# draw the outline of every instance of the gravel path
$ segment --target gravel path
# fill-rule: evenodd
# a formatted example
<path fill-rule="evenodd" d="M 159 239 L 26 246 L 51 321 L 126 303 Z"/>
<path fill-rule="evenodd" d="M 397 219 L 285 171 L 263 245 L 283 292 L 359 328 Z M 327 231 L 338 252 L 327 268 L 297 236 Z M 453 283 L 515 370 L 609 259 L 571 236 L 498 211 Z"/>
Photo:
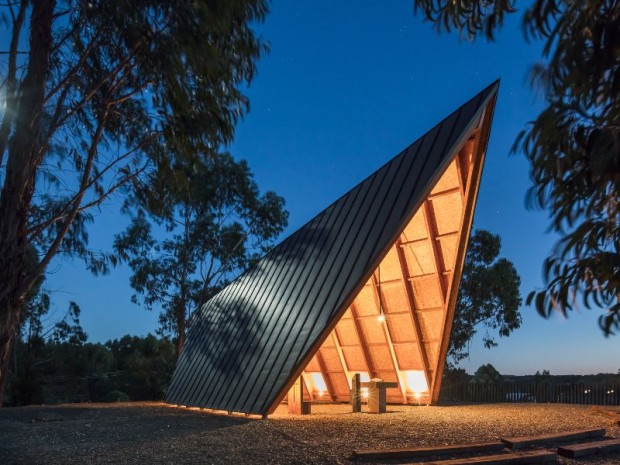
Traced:
<path fill-rule="evenodd" d="M 389 406 L 389 413 L 383 415 L 351 414 L 348 405 L 313 405 L 313 415 L 305 417 L 290 417 L 282 407 L 266 421 L 236 416 L 218 415 L 167 406 L 159 403 L 124 403 L 118 404 L 80 404 L 0 409 L 0 464 L 194 464 L 350 464 L 349 457 L 353 449 L 431 446 L 492 440 L 500 436 L 521 436 L 605 426 L 610 436 L 620 437 L 620 428 L 615 420 L 588 406 L 574 406 L 555 404 L 501 404 L 440 407 L 419 407 Z M 586 460 L 573 461 L 563 460 L 563 464 L 619 465 L 620 453 Z"/>

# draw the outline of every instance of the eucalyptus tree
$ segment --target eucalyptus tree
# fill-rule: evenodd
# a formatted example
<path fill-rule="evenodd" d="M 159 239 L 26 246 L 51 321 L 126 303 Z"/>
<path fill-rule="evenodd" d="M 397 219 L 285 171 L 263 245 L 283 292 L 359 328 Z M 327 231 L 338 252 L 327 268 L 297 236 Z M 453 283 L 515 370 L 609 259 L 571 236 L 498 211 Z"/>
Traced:
<path fill-rule="evenodd" d="M 472 381 L 478 384 L 491 384 L 503 382 L 503 378 L 499 371 L 492 365 L 490 363 L 482 365 L 478 368 L 474 374 Z"/>
<path fill-rule="evenodd" d="M 57 254 L 80 256 L 94 273 L 104 272 L 115 262 L 112 255 L 95 254 L 88 249 L 87 224 L 93 220 L 93 209 L 113 195 L 127 195 L 131 183 L 154 171 L 164 173 L 180 159 L 186 163 L 231 141 L 235 124 L 249 106 L 240 88 L 255 75 L 257 59 L 267 50 L 252 28 L 268 13 L 268 0 L 121 1 L 99 0 L 10 0 L 0 5 L 2 59 L 6 60 L 0 78 L 2 104 L 0 130 L 0 397 L 3 389 L 11 345 L 20 328 L 24 298 Z M 33 272 L 27 269 L 25 255 L 30 246 L 36 248 L 39 260 Z"/>
<path fill-rule="evenodd" d="M 471 341 L 479 329 L 485 330 L 482 338 L 483 344 L 487 349 L 498 346 L 496 336 L 507 337 L 521 325 L 520 309 L 522 300 L 519 288 L 521 280 L 512 262 L 500 256 L 501 246 L 500 237 L 485 230 L 476 230 L 472 235 L 469 242 L 462 275 L 448 354 L 450 363 L 455 365 L 468 356 Z"/>
<path fill-rule="evenodd" d="M 288 214 L 284 209 L 284 200 L 271 191 L 261 194 L 245 161 L 235 161 L 231 155 L 223 153 L 216 156 L 202 158 L 190 166 L 179 164 L 165 176 L 153 176 L 136 189 L 137 195 L 127 206 L 133 212 L 133 219 L 126 231 L 116 236 L 114 245 L 119 257 L 130 265 L 133 271 L 130 284 L 138 293 L 131 298 L 135 302 L 141 301 L 147 309 L 161 308 L 159 333 L 174 338 L 178 357 L 185 340 L 186 327 L 193 311 L 198 308 L 233 277 L 245 270 L 264 254 L 287 223 Z"/>
<path fill-rule="evenodd" d="M 535 0 L 531 2 L 518 2 L 514 0 L 414 0 L 414 10 L 420 12 L 440 30 L 457 30 L 472 39 L 481 34 L 491 40 L 508 14 L 515 13 L 517 5 L 524 4 L 523 29 L 525 38 L 544 41 L 542 61 L 534 66 L 531 75 L 531 85 L 542 89 L 547 107 L 517 136 L 513 151 L 523 151 L 530 163 L 530 176 L 533 183 L 527 197 L 530 206 L 549 210 L 552 229 L 562 236 L 544 262 L 545 287 L 528 295 L 527 302 L 533 304 L 541 315 L 548 317 L 555 312 L 563 314 L 578 308 L 581 302 L 587 308 L 594 306 L 605 310 L 598 321 L 606 336 L 620 329 L 620 20 L 620 0 Z"/>

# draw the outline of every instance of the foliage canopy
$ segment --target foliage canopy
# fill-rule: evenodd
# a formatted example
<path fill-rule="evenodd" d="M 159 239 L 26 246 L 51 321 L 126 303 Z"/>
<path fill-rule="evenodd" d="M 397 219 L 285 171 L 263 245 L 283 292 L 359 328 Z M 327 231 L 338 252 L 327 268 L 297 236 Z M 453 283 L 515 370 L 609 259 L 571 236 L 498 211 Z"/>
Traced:
<path fill-rule="evenodd" d="M 547 107 L 517 137 L 513 150 L 522 151 L 530 162 L 530 174 L 533 184 L 528 194 L 529 206 L 549 210 L 552 229 L 562 236 L 543 264 L 545 287 L 531 293 L 527 299 L 546 318 L 556 311 L 565 315 L 579 306 L 579 300 L 587 308 L 594 306 L 605 309 L 598 322 L 606 336 L 620 329 L 620 129 L 618 125 L 620 118 L 620 0 L 573 1 L 569 0 L 535 0 L 526 6 L 523 16 L 523 30 L 526 38 L 544 40 L 543 60 L 534 66 L 531 75 L 531 85 L 543 90 Z M 462 2 L 447 0 L 414 0 L 414 9 L 423 13 L 426 19 L 435 23 L 438 29 L 457 29 L 473 39 L 482 33 L 491 40 L 506 15 L 516 11 L 516 0 L 481 0 Z"/>
<path fill-rule="evenodd" d="M 513 264 L 505 258 L 499 258 L 501 246 L 500 237 L 485 230 L 475 230 L 470 239 L 464 265 L 456 308 L 448 355 L 451 362 L 457 364 L 461 360 L 469 356 L 469 344 L 481 325 L 485 330 L 483 338 L 484 347 L 489 348 L 497 346 L 494 334 L 495 330 L 502 337 L 506 337 L 521 326 L 520 308 L 522 301 L 519 289 L 520 278 Z"/>
<path fill-rule="evenodd" d="M 175 167 L 174 174 L 180 181 L 170 183 L 167 176 L 153 176 L 137 188 L 137 196 L 132 203 L 133 221 L 125 232 L 116 236 L 114 246 L 120 257 L 129 263 L 133 271 L 130 284 L 141 296 L 146 309 L 161 305 L 160 322 L 160 334 L 174 337 L 177 342 L 177 355 L 183 346 L 186 325 L 193 310 L 203 304 L 229 281 L 234 275 L 244 271 L 266 252 L 273 241 L 286 225 L 288 214 L 283 208 L 284 200 L 270 191 L 261 196 L 246 161 L 235 161 L 229 154 L 224 153 L 201 159 L 190 168 L 180 165 Z M 139 299 L 135 294 L 132 299 L 136 303 Z"/>
<path fill-rule="evenodd" d="M 499 372 L 491 363 L 482 365 L 478 368 L 474 374 L 473 381 L 475 383 L 485 384 L 492 383 L 500 383 L 503 379 L 502 375 Z"/>

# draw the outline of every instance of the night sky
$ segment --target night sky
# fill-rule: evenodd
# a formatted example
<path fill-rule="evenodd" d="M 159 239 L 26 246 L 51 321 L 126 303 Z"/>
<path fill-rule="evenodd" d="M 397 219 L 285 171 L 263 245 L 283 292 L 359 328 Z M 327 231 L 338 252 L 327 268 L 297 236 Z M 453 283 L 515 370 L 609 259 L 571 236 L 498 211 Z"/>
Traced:
<path fill-rule="evenodd" d="M 259 62 L 259 75 L 247 90 L 252 110 L 237 128 L 236 139 L 230 150 L 235 157 L 247 159 L 262 190 L 273 190 L 284 197 L 290 214 L 289 226 L 282 236 L 290 234 L 495 79 L 502 79 L 473 227 L 488 229 L 502 237 L 502 254 L 513 262 L 521 276 L 523 297 L 542 283 L 542 261 L 557 239 L 547 231 L 547 213 L 525 208 L 525 193 L 529 186 L 528 165 L 522 154 L 509 154 L 516 135 L 543 108 L 541 98 L 527 86 L 528 68 L 540 58 L 541 43 L 525 43 L 520 28 L 520 14 L 511 16 L 495 42 L 460 40 L 458 34 L 437 33 L 432 25 L 413 15 L 412 0 L 384 1 L 275 1 L 264 25 L 257 27 L 262 37 L 270 43 L 270 53 Z M 618 372 L 620 336 L 605 338 L 596 322 L 602 311 L 587 311 L 545 320 L 531 308 L 523 306 L 523 326 L 493 350 L 484 349 L 479 338 L 472 343 L 471 358 L 460 364 L 471 373 L 483 363 L 492 363 L 502 374 L 526 374 L 547 368 L 552 374 Z M 130 303 L 129 268 L 120 266 L 108 276 L 94 278 L 79 261 L 58 260 L 50 266 L 46 287 L 52 291 L 56 318 L 64 312 L 68 300 L 74 300 L 82 307 L 82 324 L 91 341 L 102 341 L 128 334 L 143 335 L 157 328 L 157 314 Z M 120 203 L 116 200 L 102 206 L 91 232 L 91 248 L 110 250 L 114 234 L 121 232 L 128 220 L 120 214 Z"/>

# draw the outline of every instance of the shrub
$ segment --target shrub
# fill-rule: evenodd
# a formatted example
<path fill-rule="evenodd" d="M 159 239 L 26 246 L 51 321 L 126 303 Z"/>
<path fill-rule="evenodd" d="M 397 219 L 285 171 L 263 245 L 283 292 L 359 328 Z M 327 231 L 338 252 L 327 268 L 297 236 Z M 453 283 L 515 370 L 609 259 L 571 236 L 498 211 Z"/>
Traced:
<path fill-rule="evenodd" d="M 99 401 L 106 403 L 115 402 L 126 402 L 131 401 L 129 397 L 125 392 L 117 390 L 113 390 L 104 395 Z"/>

